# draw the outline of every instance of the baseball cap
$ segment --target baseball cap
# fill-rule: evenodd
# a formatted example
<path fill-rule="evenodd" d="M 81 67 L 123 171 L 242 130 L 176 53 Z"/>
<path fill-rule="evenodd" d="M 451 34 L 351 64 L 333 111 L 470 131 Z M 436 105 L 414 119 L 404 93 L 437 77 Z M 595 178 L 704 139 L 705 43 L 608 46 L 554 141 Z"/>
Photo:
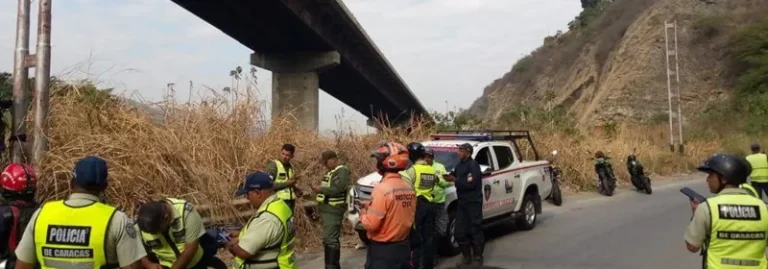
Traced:
<path fill-rule="evenodd" d="M 473 151 L 473 147 L 472 145 L 468 143 L 465 143 L 458 146 L 459 149 L 469 151 L 467 152 L 472 153 Z"/>
<path fill-rule="evenodd" d="M 95 156 L 88 156 L 76 162 L 73 172 L 73 180 L 75 185 L 88 189 L 102 189 L 107 187 L 108 169 L 105 159 Z"/>
<path fill-rule="evenodd" d="M 321 160 L 324 162 L 329 160 L 333 158 L 337 158 L 338 157 L 336 152 L 331 150 L 327 150 L 323 152 L 321 156 Z"/>
<path fill-rule="evenodd" d="M 258 190 L 271 189 L 273 186 L 272 179 L 270 175 L 264 172 L 259 171 L 253 173 L 246 176 L 245 181 L 243 187 L 238 190 L 235 194 L 236 196 L 240 196 L 245 194 L 250 191 L 254 190 Z"/>

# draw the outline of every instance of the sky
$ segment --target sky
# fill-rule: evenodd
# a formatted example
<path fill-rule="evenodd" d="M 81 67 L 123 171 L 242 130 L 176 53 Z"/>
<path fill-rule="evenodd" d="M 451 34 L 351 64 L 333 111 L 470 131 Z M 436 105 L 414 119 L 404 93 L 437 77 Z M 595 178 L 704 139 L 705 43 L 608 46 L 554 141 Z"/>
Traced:
<path fill-rule="evenodd" d="M 580 1 L 574 0 L 344 0 L 345 4 L 412 91 L 427 109 L 441 112 L 469 107 L 482 93 L 484 87 L 510 70 L 515 61 L 541 45 L 545 37 L 567 29 L 567 25 L 581 10 Z M 175 83 L 175 98 L 181 101 L 190 100 L 189 87 L 191 80 L 193 87 L 191 99 L 196 100 L 210 91 L 206 87 L 217 90 L 233 85 L 228 72 L 238 66 L 250 71 L 249 58 L 250 50 L 209 24 L 168 0 L 54 0 L 53 4 L 52 39 L 52 74 L 71 79 L 89 78 L 104 87 L 114 87 L 116 92 L 135 99 L 153 102 L 163 100 L 168 83 Z M 321 91 L 320 96 L 320 130 L 336 129 L 341 116 L 343 123 L 361 131 L 371 131 L 365 125 L 366 117 Z M 15 39 L 17 0 L 2 0 L 0 4 L 0 72 L 12 71 Z M 270 108 L 271 88 L 271 73 L 257 67 L 258 98 L 265 101 L 265 108 Z M 38 2 L 32 1 L 30 52 L 35 51 Z"/>

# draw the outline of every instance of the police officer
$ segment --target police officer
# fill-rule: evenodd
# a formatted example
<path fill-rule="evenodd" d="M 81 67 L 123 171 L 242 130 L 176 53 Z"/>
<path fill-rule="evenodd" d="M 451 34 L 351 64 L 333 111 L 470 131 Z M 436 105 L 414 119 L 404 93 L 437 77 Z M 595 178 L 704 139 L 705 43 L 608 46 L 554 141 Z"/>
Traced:
<path fill-rule="evenodd" d="M 745 157 L 752 167 L 752 171 L 750 175 L 750 182 L 757 192 L 758 196 L 761 200 L 764 192 L 768 193 L 768 155 L 760 152 L 760 145 L 756 143 L 753 143 L 750 148 L 751 148 L 752 154 Z"/>
<path fill-rule="evenodd" d="M 206 268 L 210 260 L 216 253 L 218 246 L 214 238 L 207 234 L 204 227 L 202 218 L 192 204 L 184 200 L 172 198 L 168 198 L 164 200 L 147 202 L 139 208 L 136 229 L 141 237 L 148 254 L 142 261 L 144 268 Z"/>
<path fill-rule="evenodd" d="M 378 173 L 383 176 L 381 181 L 373 187 L 370 201 L 361 203 L 361 222 L 366 230 L 370 243 L 367 250 L 365 269 L 400 269 L 407 268 L 408 264 L 410 245 L 408 238 L 413 226 L 416 207 L 416 199 L 414 190 L 401 176 L 399 172 L 407 168 L 409 162 L 407 149 L 398 143 L 381 142 L 372 153 Z"/>
<path fill-rule="evenodd" d="M 246 224 L 240 232 L 231 234 L 233 239 L 227 243 L 227 248 L 235 257 L 232 269 L 247 269 L 251 268 L 266 269 L 296 269 L 297 265 L 294 256 L 294 248 L 295 230 L 293 212 L 283 200 L 278 198 L 273 187 L 273 181 L 267 173 L 261 172 L 255 172 L 246 177 L 243 187 L 236 192 L 237 196 L 245 195 L 254 208 L 258 208 L 256 213 Z"/>
<path fill-rule="evenodd" d="M 447 233 L 447 226 L 449 218 L 445 205 L 445 188 L 451 187 L 452 183 L 445 179 L 444 175 L 447 174 L 445 166 L 434 159 L 435 154 L 433 148 L 427 148 L 425 151 L 424 159 L 426 163 L 430 165 L 434 168 L 439 180 L 434 186 L 433 193 L 434 198 L 433 202 L 435 205 L 435 242 L 440 242 L 436 239 L 444 237 Z M 437 263 L 439 254 L 435 250 L 435 264 Z"/>
<path fill-rule="evenodd" d="M 457 205 L 455 224 L 455 237 L 458 242 L 463 258 L 459 265 L 466 265 L 481 266 L 483 262 L 484 238 L 482 227 L 483 218 L 482 213 L 483 196 L 482 189 L 482 174 L 479 164 L 472 158 L 473 146 L 467 143 L 458 146 L 457 153 L 460 160 L 452 172 L 445 177 L 449 180 L 454 181 L 457 192 Z"/>
<path fill-rule="evenodd" d="M 99 197 L 107 187 L 108 170 L 106 161 L 98 157 L 88 156 L 78 161 L 75 166 L 71 183 L 72 193 L 67 199 L 47 202 L 32 216 L 32 220 L 26 228 L 16 252 L 18 259 L 16 268 L 31 269 L 37 264 L 44 268 L 128 268 L 140 266 L 140 261 L 146 254 L 132 222 L 125 214 L 114 207 L 103 203 Z M 54 248 L 67 251 L 50 251 Z"/>
<path fill-rule="evenodd" d="M 6 261 L 6 268 L 14 268 L 16 263 L 16 257 L 14 252 L 20 241 L 25 228 L 30 221 L 31 217 L 40 205 L 35 201 L 36 183 L 36 176 L 32 167 L 26 164 L 14 163 L 10 163 L 2 172 L 0 179 L 0 184 L 2 187 L 2 197 L 6 202 L 0 206 L 0 259 Z"/>
<path fill-rule="evenodd" d="M 707 181 L 710 192 L 718 194 L 705 200 L 704 207 L 692 200 L 691 205 L 694 212 L 693 218 L 684 235 L 687 249 L 691 252 L 696 252 L 705 245 L 703 268 L 715 269 L 720 268 L 767 268 L 765 251 L 768 228 L 768 210 L 765 203 L 759 199 L 752 196 L 738 186 L 746 181 L 751 169 L 747 161 L 734 155 L 716 154 L 705 161 L 697 170 L 708 173 Z"/>
<path fill-rule="evenodd" d="M 412 185 L 415 191 L 417 198 L 415 220 L 415 233 L 412 244 L 412 259 L 411 264 L 416 268 L 432 269 L 434 265 L 434 250 L 433 239 L 435 231 L 434 225 L 435 221 L 436 206 L 433 192 L 435 184 L 439 181 L 435 169 L 424 160 L 426 148 L 420 143 L 413 142 L 408 144 L 409 159 L 412 164 L 408 169 L 401 173 L 402 177 Z"/>
<path fill-rule="evenodd" d="M 284 144 L 281 149 L 280 158 L 268 162 L 265 168 L 266 172 L 274 179 L 273 185 L 278 197 L 284 200 L 293 211 L 296 199 L 301 196 L 301 191 L 297 188 L 295 186 L 297 178 L 295 176 L 295 170 L 290 161 L 291 161 L 294 156 L 295 150 L 295 146 L 291 144 Z"/>
<path fill-rule="evenodd" d="M 336 269 L 340 268 L 340 244 L 339 239 L 342 227 L 343 217 L 346 210 L 346 197 L 349 185 L 350 171 L 346 166 L 340 164 L 336 152 L 329 150 L 322 153 L 321 160 L 328 170 L 321 181 L 319 186 L 315 185 L 311 188 L 317 193 L 316 199 L 323 223 L 323 237 L 325 269 Z"/>

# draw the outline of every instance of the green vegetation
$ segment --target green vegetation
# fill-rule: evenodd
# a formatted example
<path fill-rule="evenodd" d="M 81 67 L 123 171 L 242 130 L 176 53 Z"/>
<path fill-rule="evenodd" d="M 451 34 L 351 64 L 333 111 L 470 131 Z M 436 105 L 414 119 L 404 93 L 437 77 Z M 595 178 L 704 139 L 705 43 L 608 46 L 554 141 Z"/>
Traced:
<path fill-rule="evenodd" d="M 587 27 L 591 23 L 602 13 L 611 1 L 605 0 L 581 0 L 582 7 L 583 9 L 577 17 L 568 24 L 570 30 Z"/>
<path fill-rule="evenodd" d="M 723 15 L 710 15 L 701 17 L 693 22 L 693 28 L 698 38 L 711 39 L 717 36 L 722 33 L 728 22 L 728 18 Z"/>

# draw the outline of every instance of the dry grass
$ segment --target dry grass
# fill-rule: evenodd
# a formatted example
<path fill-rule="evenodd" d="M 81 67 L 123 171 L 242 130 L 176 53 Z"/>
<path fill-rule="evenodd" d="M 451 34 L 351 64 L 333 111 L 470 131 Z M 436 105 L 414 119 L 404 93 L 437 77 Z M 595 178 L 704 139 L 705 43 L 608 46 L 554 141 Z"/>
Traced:
<path fill-rule="evenodd" d="M 164 123 L 158 123 L 147 113 L 114 99 L 85 98 L 83 93 L 75 88 L 64 92 L 60 90 L 52 100 L 50 140 L 50 152 L 43 161 L 39 195 L 46 200 L 66 197 L 72 167 L 78 158 L 91 154 L 101 156 L 109 162 L 111 183 L 107 195 L 108 202 L 123 207 L 130 215 L 141 202 L 162 197 L 175 197 L 189 200 L 197 205 L 209 204 L 215 207 L 211 214 L 217 216 L 231 216 L 237 210 L 227 202 L 233 199 L 232 194 L 246 174 L 262 168 L 267 161 L 276 157 L 283 142 L 298 146 L 294 164 L 304 176 L 299 186 L 307 191 L 309 185 L 318 183 L 325 170 L 317 161 L 321 152 L 327 149 L 336 149 L 356 179 L 373 171 L 368 156 L 373 146 L 381 140 L 392 140 L 404 143 L 426 139 L 431 130 L 419 125 L 413 125 L 411 136 L 399 129 L 389 129 L 376 134 L 364 135 L 341 129 L 332 137 L 324 137 L 298 129 L 288 120 L 275 120 L 268 129 L 254 130 L 253 123 L 262 118 L 257 108 L 261 105 L 248 95 L 233 101 L 223 97 L 209 99 L 197 104 L 183 104 L 168 102 L 162 106 Z M 710 142 L 693 142 L 688 144 L 688 153 L 684 158 L 667 152 L 664 129 L 630 127 L 621 127 L 614 140 L 596 137 L 578 138 L 554 132 L 534 133 L 534 139 L 542 155 L 556 148 L 560 153 L 557 163 L 564 168 L 565 185 L 574 190 L 587 190 L 594 178 L 589 158 L 594 150 L 603 150 L 613 157 L 618 176 L 626 181 L 627 177 L 622 161 L 633 148 L 637 148 L 641 159 L 652 172 L 662 174 L 688 171 L 695 164 L 719 148 L 717 144 Z M 320 245 L 320 223 L 303 214 L 301 208 L 297 216 L 298 238 L 300 250 Z M 351 229 L 347 227 L 345 234 L 347 245 L 351 242 Z"/>

